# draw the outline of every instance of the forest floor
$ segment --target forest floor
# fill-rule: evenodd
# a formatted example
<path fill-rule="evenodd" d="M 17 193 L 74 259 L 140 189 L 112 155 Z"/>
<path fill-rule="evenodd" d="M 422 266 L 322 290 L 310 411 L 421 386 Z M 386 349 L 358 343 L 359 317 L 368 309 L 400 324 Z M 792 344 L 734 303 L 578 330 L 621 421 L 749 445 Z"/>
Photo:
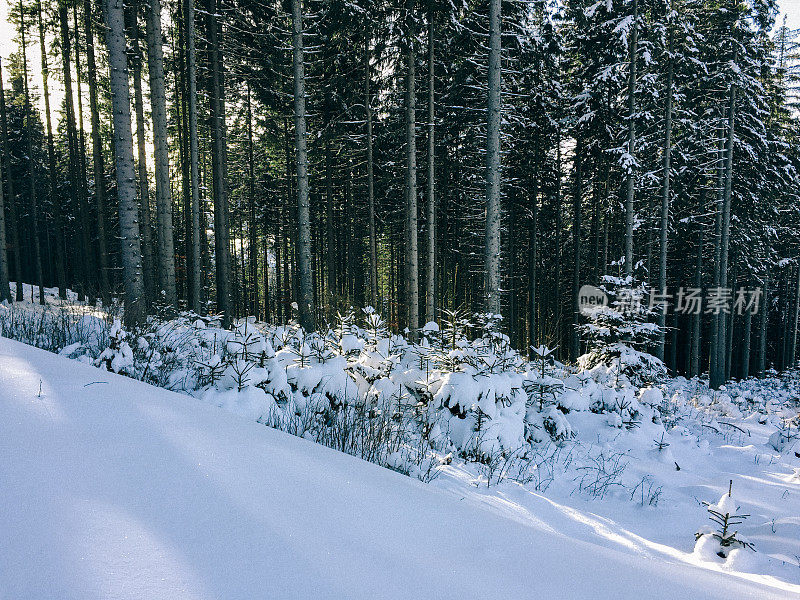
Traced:
<path fill-rule="evenodd" d="M 609 415 L 573 410 L 566 415 L 575 434 L 567 443 L 543 444 L 528 479 L 503 477 L 503 463 L 490 467 L 448 456 L 428 484 L 234 415 L 209 402 L 168 391 L 0 337 L 0 507 L 0 599 L 99 598 L 747 598 L 800 598 L 800 454 L 796 436 L 776 437 L 776 422 L 800 406 L 797 381 L 774 377 L 728 385 L 726 403 L 711 398 L 698 382 L 674 378 L 663 389 L 675 407 L 671 422 L 657 428 L 647 421 L 632 429 L 608 426 Z M 756 550 L 742 549 L 723 560 L 695 541 L 695 533 L 711 523 L 705 502 L 716 504 L 731 488 L 736 514 L 749 515 L 733 529 Z"/>

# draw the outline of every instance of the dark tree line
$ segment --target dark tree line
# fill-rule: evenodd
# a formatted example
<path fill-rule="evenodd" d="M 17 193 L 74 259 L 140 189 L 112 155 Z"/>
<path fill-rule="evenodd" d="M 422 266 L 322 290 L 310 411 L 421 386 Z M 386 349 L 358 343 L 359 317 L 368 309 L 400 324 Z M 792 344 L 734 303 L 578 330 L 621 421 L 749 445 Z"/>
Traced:
<path fill-rule="evenodd" d="M 797 45 L 795 32 L 776 24 L 773 0 L 629 0 L 625 2 L 506 0 L 455 2 L 448 0 L 129 0 L 21 0 L 10 5 L 20 50 L 2 65 L 5 89 L 1 91 L 0 299 L 10 298 L 9 279 L 44 286 L 75 290 L 81 299 L 109 301 L 123 293 L 129 324 L 155 311 L 184 310 L 220 314 L 225 321 L 248 315 L 281 322 L 294 318 L 311 330 L 354 307 L 374 305 L 396 329 L 414 336 L 421 325 L 456 310 L 502 313 L 504 329 L 516 346 L 556 345 L 560 358 L 573 360 L 586 349 L 579 331 L 578 290 L 610 274 L 669 292 L 673 306 L 656 317 L 661 332 L 651 350 L 675 372 L 692 375 L 708 370 L 713 384 L 795 364 L 800 288 L 798 189 Z M 730 311 L 680 311 L 681 288 L 700 290 L 703 297 L 730 288 Z M 757 309 L 736 311 L 735 298 L 738 288 L 762 290 Z M 41 66 L 33 70 L 26 51 L 35 44 L 41 48 Z M 57 106 L 55 88 L 65 93 Z"/>

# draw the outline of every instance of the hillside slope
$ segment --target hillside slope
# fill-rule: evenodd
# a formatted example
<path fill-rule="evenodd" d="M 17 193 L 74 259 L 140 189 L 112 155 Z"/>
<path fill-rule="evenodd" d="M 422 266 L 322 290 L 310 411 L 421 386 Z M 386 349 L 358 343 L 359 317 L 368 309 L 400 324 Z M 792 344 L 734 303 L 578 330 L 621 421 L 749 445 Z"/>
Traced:
<path fill-rule="evenodd" d="M 232 415 L 189 397 L 168 392 L 2 338 L 0 340 L 0 599 L 183 598 L 599 598 L 785 599 L 793 594 L 694 567 L 659 562 L 541 530 L 393 472 Z"/>

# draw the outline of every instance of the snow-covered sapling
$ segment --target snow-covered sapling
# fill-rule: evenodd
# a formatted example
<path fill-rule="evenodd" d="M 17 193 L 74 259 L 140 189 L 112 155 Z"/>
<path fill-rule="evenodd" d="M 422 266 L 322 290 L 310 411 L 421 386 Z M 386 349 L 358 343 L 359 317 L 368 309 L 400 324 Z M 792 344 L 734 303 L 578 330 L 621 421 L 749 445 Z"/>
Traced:
<path fill-rule="evenodd" d="M 737 548 L 755 550 L 753 544 L 742 539 L 738 535 L 738 531 L 732 529 L 737 525 L 741 524 L 751 515 L 738 513 L 740 507 L 736 505 L 732 495 L 732 480 L 730 480 L 728 492 L 722 496 L 716 504 L 705 502 L 710 520 L 716 525 L 716 529 L 705 528 L 695 534 L 696 542 L 695 551 L 702 554 L 712 551 L 721 558 L 727 558 L 730 552 Z"/>

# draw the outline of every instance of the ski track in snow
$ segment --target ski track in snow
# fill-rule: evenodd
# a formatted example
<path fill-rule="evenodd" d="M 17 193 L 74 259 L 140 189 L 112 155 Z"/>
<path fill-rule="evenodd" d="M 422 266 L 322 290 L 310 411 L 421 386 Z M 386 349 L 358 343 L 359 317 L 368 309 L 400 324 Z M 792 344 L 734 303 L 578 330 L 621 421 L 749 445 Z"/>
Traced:
<path fill-rule="evenodd" d="M 458 472 L 447 474 L 432 486 L 233 415 L 194 399 L 118 376 L 0 337 L 0 599 L 233 598 L 602 598 L 783 599 L 800 596 L 799 587 L 775 580 L 754 581 L 683 563 L 680 553 L 636 537 L 610 519 L 573 509 L 521 488 L 506 494 L 459 483 Z M 677 537 L 691 536 L 697 523 L 687 521 Z"/>

